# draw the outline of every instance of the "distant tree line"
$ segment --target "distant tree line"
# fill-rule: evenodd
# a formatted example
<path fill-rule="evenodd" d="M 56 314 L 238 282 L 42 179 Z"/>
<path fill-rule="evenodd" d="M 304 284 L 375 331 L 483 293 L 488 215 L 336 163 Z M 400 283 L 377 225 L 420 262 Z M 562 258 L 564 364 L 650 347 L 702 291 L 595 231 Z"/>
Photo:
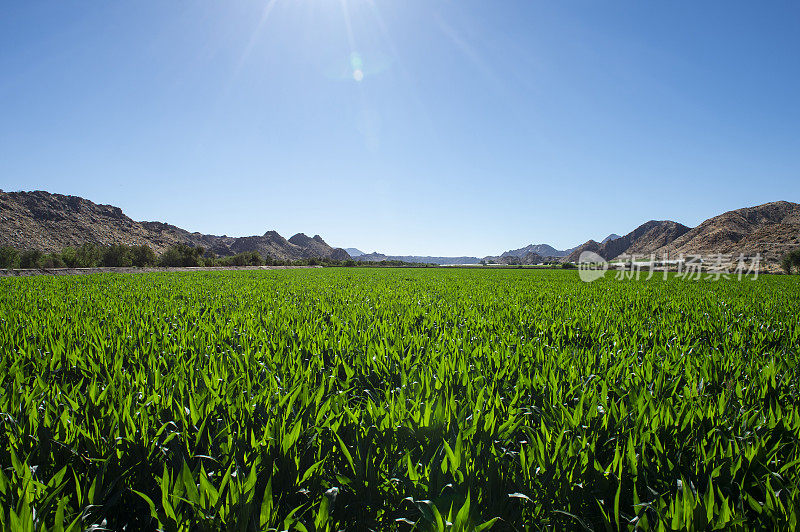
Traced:
<path fill-rule="evenodd" d="M 336 262 L 340 262 L 342 266 L 378 267 L 396 267 L 419 268 L 433 268 L 440 267 L 440 265 L 435 263 L 423 263 L 409 262 L 397 260 L 369 261 L 359 261 L 347 260 L 345 261 L 333 261 Z"/>
<path fill-rule="evenodd" d="M 787 253 L 782 257 L 781 261 L 781 265 L 784 270 L 787 274 L 791 274 L 793 270 L 797 270 L 798 273 L 800 273 L 800 247 Z"/>
<path fill-rule="evenodd" d="M 291 261 L 275 259 L 271 257 L 264 258 L 256 251 L 243 252 L 232 256 L 220 257 L 201 246 L 196 247 L 183 244 L 170 245 L 162 254 L 158 255 L 147 245 L 137 245 L 129 246 L 124 244 L 102 245 L 88 243 L 75 247 L 67 247 L 58 253 L 47 253 L 34 249 L 21 251 L 9 246 L 0 246 L 0 269 L 43 269 L 66 268 L 121 267 L 203 267 L 256 266 L 277 266 L 376 267 L 434 267 L 434 264 L 408 263 L 400 261 L 358 262 L 351 260 L 340 261 L 327 258 L 313 258 Z"/>
<path fill-rule="evenodd" d="M 158 258 L 152 249 L 146 245 L 129 246 L 122 244 L 104 246 L 90 243 L 75 247 L 65 247 L 60 253 L 50 253 L 46 254 L 37 249 L 32 249 L 20 251 L 8 246 L 0 246 L 0 268 L 20 268 L 24 269 L 39 268 L 68 268 L 113 267 L 151 266 L 156 264 Z"/>

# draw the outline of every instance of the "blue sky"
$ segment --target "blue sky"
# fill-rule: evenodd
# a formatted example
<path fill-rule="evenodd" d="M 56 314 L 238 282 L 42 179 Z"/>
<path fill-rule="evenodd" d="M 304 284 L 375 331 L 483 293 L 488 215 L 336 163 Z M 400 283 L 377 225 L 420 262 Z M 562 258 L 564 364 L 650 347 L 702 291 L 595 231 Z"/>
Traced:
<path fill-rule="evenodd" d="M 800 2 L 565 2 L 441 0 L 280 0 L 96 2 L 27 0 L 0 4 L 0 187 L 4 190 L 49 190 L 120 206 L 134 220 L 163 220 L 194 231 L 234 235 L 260 234 L 273 228 L 288 237 L 297 232 L 322 235 L 330 244 L 396 254 L 485 255 L 544 241 L 563 249 L 612 232 L 624 234 L 649 219 L 673 219 L 691 226 L 726 210 L 777 200 L 800 201 Z"/>

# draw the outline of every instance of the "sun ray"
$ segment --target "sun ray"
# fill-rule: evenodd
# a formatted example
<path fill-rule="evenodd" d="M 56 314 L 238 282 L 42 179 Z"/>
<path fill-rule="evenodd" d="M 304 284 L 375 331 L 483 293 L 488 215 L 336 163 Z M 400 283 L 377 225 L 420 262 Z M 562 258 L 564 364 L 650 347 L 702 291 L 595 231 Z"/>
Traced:
<path fill-rule="evenodd" d="M 264 27 L 277 0 L 268 0 L 263 10 L 258 24 L 252 33 L 249 40 L 238 61 L 233 74 L 234 78 L 240 72 L 251 53 L 263 28 Z"/>
<path fill-rule="evenodd" d="M 500 77 L 496 74 L 492 68 L 470 44 L 460 35 L 458 31 L 439 16 L 435 14 L 434 18 L 443 33 L 461 52 L 498 92 L 505 94 L 507 89 L 500 83 Z"/>
<path fill-rule="evenodd" d="M 347 4 L 347 0 L 340 0 L 340 5 L 341 5 L 346 27 L 346 31 L 351 53 L 357 52 L 356 51 L 355 41 L 354 37 L 350 17 L 349 9 Z"/>
<path fill-rule="evenodd" d="M 352 77 L 356 82 L 360 82 L 364 79 L 363 63 L 361 57 L 358 53 L 352 28 L 349 9 L 347 4 L 347 0 L 340 0 L 340 3 L 345 23 L 348 42 L 350 50 L 350 57 L 349 57 Z"/>
<path fill-rule="evenodd" d="M 278 0 L 268 0 L 265 4 L 257 25 L 251 34 L 249 39 L 230 75 L 223 83 L 214 105 L 209 109 L 211 114 L 218 112 L 222 106 L 229 98 L 235 84 L 236 80 L 255 46 L 259 35 L 263 29 L 277 1 Z M 210 122 L 205 129 L 210 130 Z M 199 145 L 197 150 L 201 149 Z"/>
<path fill-rule="evenodd" d="M 417 80 L 401 59 L 400 55 L 379 7 L 374 0 L 367 0 L 367 3 L 370 7 L 384 41 L 388 47 L 392 60 L 397 67 L 401 76 L 409 88 L 409 93 L 416 104 L 422 112 L 426 125 L 431 132 L 435 132 L 436 128 L 430 116 L 428 109 L 420 95 Z"/>

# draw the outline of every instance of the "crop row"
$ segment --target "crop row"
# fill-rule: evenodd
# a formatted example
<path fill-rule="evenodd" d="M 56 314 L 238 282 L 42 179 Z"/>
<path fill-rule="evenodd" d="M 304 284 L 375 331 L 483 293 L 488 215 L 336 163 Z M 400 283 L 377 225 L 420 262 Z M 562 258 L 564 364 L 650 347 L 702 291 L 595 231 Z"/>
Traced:
<path fill-rule="evenodd" d="M 800 507 L 800 396 L 798 370 L 800 285 L 795 278 L 763 276 L 755 281 L 689 281 L 677 278 L 582 283 L 574 271 L 352 269 L 311 270 L 0 279 L 0 523 L 8 530 L 219 530 L 361 530 L 690 529 L 796 528 Z"/>

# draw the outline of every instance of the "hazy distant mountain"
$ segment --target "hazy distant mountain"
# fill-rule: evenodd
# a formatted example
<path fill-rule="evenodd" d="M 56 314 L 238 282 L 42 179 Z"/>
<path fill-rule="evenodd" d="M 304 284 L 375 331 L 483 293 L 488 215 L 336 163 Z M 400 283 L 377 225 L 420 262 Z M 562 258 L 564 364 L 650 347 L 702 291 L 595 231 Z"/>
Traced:
<path fill-rule="evenodd" d="M 384 254 L 377 252 L 373 252 L 371 253 L 365 253 L 361 255 L 355 256 L 350 255 L 354 260 L 359 261 L 367 261 L 378 262 L 388 260 L 388 256 Z"/>
<path fill-rule="evenodd" d="M 357 257 L 365 254 L 365 253 L 356 248 L 344 248 L 347 253 L 352 257 Z"/>
<path fill-rule="evenodd" d="M 478 264 L 481 259 L 474 257 L 469 257 L 465 256 L 459 257 L 416 256 L 389 256 L 376 252 L 366 254 L 359 255 L 352 258 L 357 261 L 368 261 L 379 262 L 389 260 L 393 260 L 414 263 L 421 263 L 445 265 L 453 265 Z"/>
<path fill-rule="evenodd" d="M 501 256 L 490 256 L 484 257 L 482 261 L 488 264 L 524 265 L 532 265 L 541 264 L 549 259 L 549 260 L 558 259 L 558 257 L 550 256 L 544 257 L 534 252 L 528 252 L 523 255 L 515 255 L 505 254 Z"/>
<path fill-rule="evenodd" d="M 567 250 L 559 250 L 547 244 L 532 244 L 518 249 L 507 251 L 501 254 L 500 257 L 507 257 L 511 256 L 516 257 L 523 257 L 530 253 L 538 255 L 542 257 L 562 257 L 568 255 L 574 248 Z"/>
<path fill-rule="evenodd" d="M 293 260 L 316 257 L 345 260 L 350 258 L 345 250 L 328 246 L 320 236 L 309 237 L 300 233 L 287 240 L 275 231 L 269 231 L 260 236 L 232 237 L 192 233 L 172 225 L 160 222 L 137 222 L 126 216 L 118 207 L 96 204 L 83 198 L 39 191 L 31 192 L 0 192 L 0 245 L 9 245 L 19 249 L 38 249 L 44 252 L 56 252 L 68 246 L 78 246 L 84 243 L 111 244 L 146 244 L 159 254 L 171 245 L 181 243 L 193 246 L 202 246 L 223 257 L 246 251 L 255 251 L 266 257 L 282 260 Z"/>
<path fill-rule="evenodd" d="M 504 252 L 500 256 L 501 258 L 506 257 L 516 257 L 523 258 L 529 254 L 539 255 L 542 258 L 553 257 L 558 258 L 565 257 L 569 255 L 581 246 L 577 246 L 566 250 L 559 250 L 547 244 L 532 244 L 525 247 Z M 603 244 L 609 241 L 621 238 L 618 234 L 611 234 L 601 241 Z M 492 259 L 496 257 L 486 257 L 486 259 Z"/>

